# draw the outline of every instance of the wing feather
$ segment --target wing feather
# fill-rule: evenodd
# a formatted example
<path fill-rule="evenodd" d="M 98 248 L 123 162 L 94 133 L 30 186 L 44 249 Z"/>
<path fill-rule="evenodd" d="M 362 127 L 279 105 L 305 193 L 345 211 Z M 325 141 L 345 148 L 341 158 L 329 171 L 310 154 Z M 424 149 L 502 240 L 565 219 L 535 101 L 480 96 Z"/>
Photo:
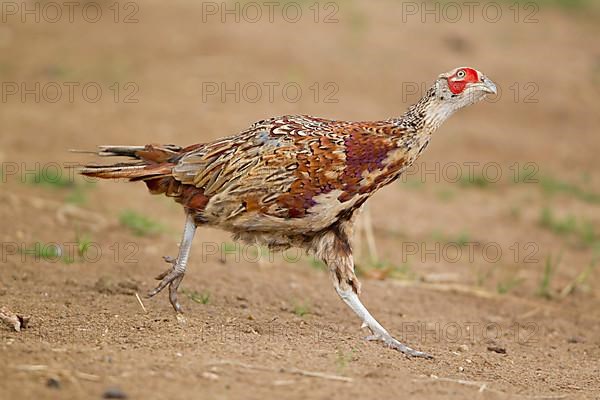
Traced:
<path fill-rule="evenodd" d="M 397 148 L 392 129 L 400 129 L 390 123 L 350 123 L 303 116 L 299 117 L 287 116 L 260 122 L 238 135 L 201 146 L 181 156 L 173 170 L 173 177 L 185 184 L 192 185 L 202 190 L 205 196 L 214 197 L 212 203 L 218 210 L 214 213 L 223 213 L 223 218 L 231 218 L 249 210 L 257 210 L 262 214 L 286 218 L 304 216 L 321 198 L 326 202 L 342 202 L 369 191 L 369 187 L 365 188 L 364 175 L 383 168 L 383 161 L 388 153 Z"/>

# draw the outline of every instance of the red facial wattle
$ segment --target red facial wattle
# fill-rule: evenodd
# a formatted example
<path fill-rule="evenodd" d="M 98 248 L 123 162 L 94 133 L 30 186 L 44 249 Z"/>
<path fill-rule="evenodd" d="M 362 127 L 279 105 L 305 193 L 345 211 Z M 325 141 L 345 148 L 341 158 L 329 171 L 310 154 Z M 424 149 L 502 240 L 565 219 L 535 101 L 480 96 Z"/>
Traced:
<path fill-rule="evenodd" d="M 479 81 L 479 75 L 477 71 L 473 69 L 469 68 L 462 68 L 453 75 L 448 78 L 448 86 L 452 93 L 456 95 L 462 93 L 466 87 L 468 83 L 475 83 Z M 458 75 L 460 71 L 464 71 L 464 76 L 459 78 Z"/>

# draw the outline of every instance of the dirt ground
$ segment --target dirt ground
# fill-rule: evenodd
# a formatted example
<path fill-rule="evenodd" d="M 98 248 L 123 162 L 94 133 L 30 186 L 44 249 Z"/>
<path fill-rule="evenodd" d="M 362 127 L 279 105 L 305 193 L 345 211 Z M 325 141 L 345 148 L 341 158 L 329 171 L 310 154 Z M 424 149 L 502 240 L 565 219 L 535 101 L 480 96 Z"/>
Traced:
<path fill-rule="evenodd" d="M 138 3 L 78 2 L 71 23 L 65 10 L 56 23 L 53 9 L 40 10 L 40 22 L 20 14 L 23 2 L 4 9 L 0 26 L 0 73 L 3 99 L 0 108 L 0 241 L 0 307 L 31 319 L 20 333 L 0 323 L 0 398 L 319 398 L 420 398 L 425 399 L 600 398 L 600 276 L 593 266 L 600 252 L 599 107 L 600 82 L 599 15 L 594 5 L 521 7 L 518 14 L 501 2 L 502 16 L 496 23 L 476 9 L 471 23 L 464 8 L 461 19 L 439 8 L 440 21 L 420 14 L 423 3 L 416 2 L 417 14 L 394 1 L 320 3 L 297 2 L 303 14 L 297 23 L 280 11 L 290 2 L 277 3 L 271 23 L 265 6 L 259 19 L 240 2 L 233 14 L 221 14 L 223 3 L 151 0 Z M 231 134 L 264 117 L 292 113 L 362 121 L 398 116 L 439 73 L 460 65 L 473 65 L 499 84 L 502 96 L 456 114 L 438 133 L 410 176 L 384 189 L 369 202 L 378 255 L 368 255 L 364 234 L 356 244 L 364 303 L 388 330 L 406 343 L 435 356 L 433 360 L 411 359 L 364 338 L 367 334 L 351 311 L 338 299 L 322 266 L 298 251 L 271 256 L 260 249 L 234 246 L 227 232 L 201 229 L 196 238 L 181 297 L 185 314 L 177 319 L 164 294 L 148 300 L 144 296 L 166 266 L 160 256 L 175 255 L 184 213 L 170 199 L 149 196 L 142 184 L 73 180 L 65 166 L 91 157 L 68 153 L 66 149 L 93 149 L 97 144 L 198 143 Z M 98 23 L 87 14 L 80 11 L 89 3 L 104 10 Z M 61 179 L 48 179 L 59 167 Z"/>

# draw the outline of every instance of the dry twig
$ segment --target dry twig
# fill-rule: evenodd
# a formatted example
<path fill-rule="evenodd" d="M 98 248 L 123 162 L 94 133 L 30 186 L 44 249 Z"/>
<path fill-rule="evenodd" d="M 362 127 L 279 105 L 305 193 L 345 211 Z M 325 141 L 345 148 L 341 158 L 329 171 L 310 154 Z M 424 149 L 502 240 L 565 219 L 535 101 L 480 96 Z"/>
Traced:
<path fill-rule="evenodd" d="M 504 395 L 512 397 L 519 397 L 529 399 L 543 399 L 550 400 L 566 398 L 568 396 L 564 394 L 558 395 L 551 394 L 545 395 L 526 395 L 514 393 L 509 393 L 494 389 L 488 387 L 488 383 L 485 382 L 446 378 L 432 375 L 430 379 L 413 380 L 416 382 L 424 382 L 428 383 L 433 382 L 448 382 L 462 385 L 469 386 L 477 387 L 479 393 L 487 391 L 492 393 Z"/>
<path fill-rule="evenodd" d="M 222 360 L 207 364 L 207 366 L 224 365 L 236 366 L 242 368 L 254 370 L 259 370 L 293 374 L 324 379 L 346 382 L 353 382 L 352 378 L 336 375 L 318 372 L 302 370 L 295 368 L 290 368 L 282 367 L 276 368 L 265 366 L 246 364 L 241 362 L 229 360 Z"/>
<path fill-rule="evenodd" d="M 135 291 L 135 296 L 137 300 L 144 312 L 145 313 L 147 313 L 147 310 L 144 305 L 138 293 L 136 292 Z"/>

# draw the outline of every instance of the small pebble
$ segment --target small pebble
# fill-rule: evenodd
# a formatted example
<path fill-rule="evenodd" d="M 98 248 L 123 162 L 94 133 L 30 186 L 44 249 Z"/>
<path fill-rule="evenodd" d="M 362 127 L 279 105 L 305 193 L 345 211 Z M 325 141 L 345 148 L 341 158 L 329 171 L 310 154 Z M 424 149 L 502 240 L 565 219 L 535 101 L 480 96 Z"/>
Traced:
<path fill-rule="evenodd" d="M 216 374 L 212 372 L 203 372 L 202 375 L 202 377 L 209 380 L 213 380 L 215 381 L 219 379 L 219 376 Z"/>
<path fill-rule="evenodd" d="M 60 389 L 60 382 L 58 379 L 54 378 L 49 378 L 46 383 L 46 386 L 49 388 L 56 389 Z"/>
<path fill-rule="evenodd" d="M 274 382 L 273 380 L 273 385 L 276 386 L 292 385 L 296 383 L 294 380 L 275 380 Z"/>
<path fill-rule="evenodd" d="M 498 346 L 491 345 L 487 347 L 487 350 L 490 351 L 495 352 L 499 354 L 505 354 L 507 353 L 506 348 Z"/>
<path fill-rule="evenodd" d="M 463 372 L 464 371 L 464 367 L 460 366 L 459 365 L 458 370 L 459 372 Z"/>
<path fill-rule="evenodd" d="M 468 345 L 464 344 L 461 345 L 457 347 L 459 348 L 457 350 L 460 352 L 467 352 L 469 349 Z"/>
<path fill-rule="evenodd" d="M 103 398 L 106 399 L 127 399 L 127 394 L 118 388 L 108 388 L 103 394 Z"/>

